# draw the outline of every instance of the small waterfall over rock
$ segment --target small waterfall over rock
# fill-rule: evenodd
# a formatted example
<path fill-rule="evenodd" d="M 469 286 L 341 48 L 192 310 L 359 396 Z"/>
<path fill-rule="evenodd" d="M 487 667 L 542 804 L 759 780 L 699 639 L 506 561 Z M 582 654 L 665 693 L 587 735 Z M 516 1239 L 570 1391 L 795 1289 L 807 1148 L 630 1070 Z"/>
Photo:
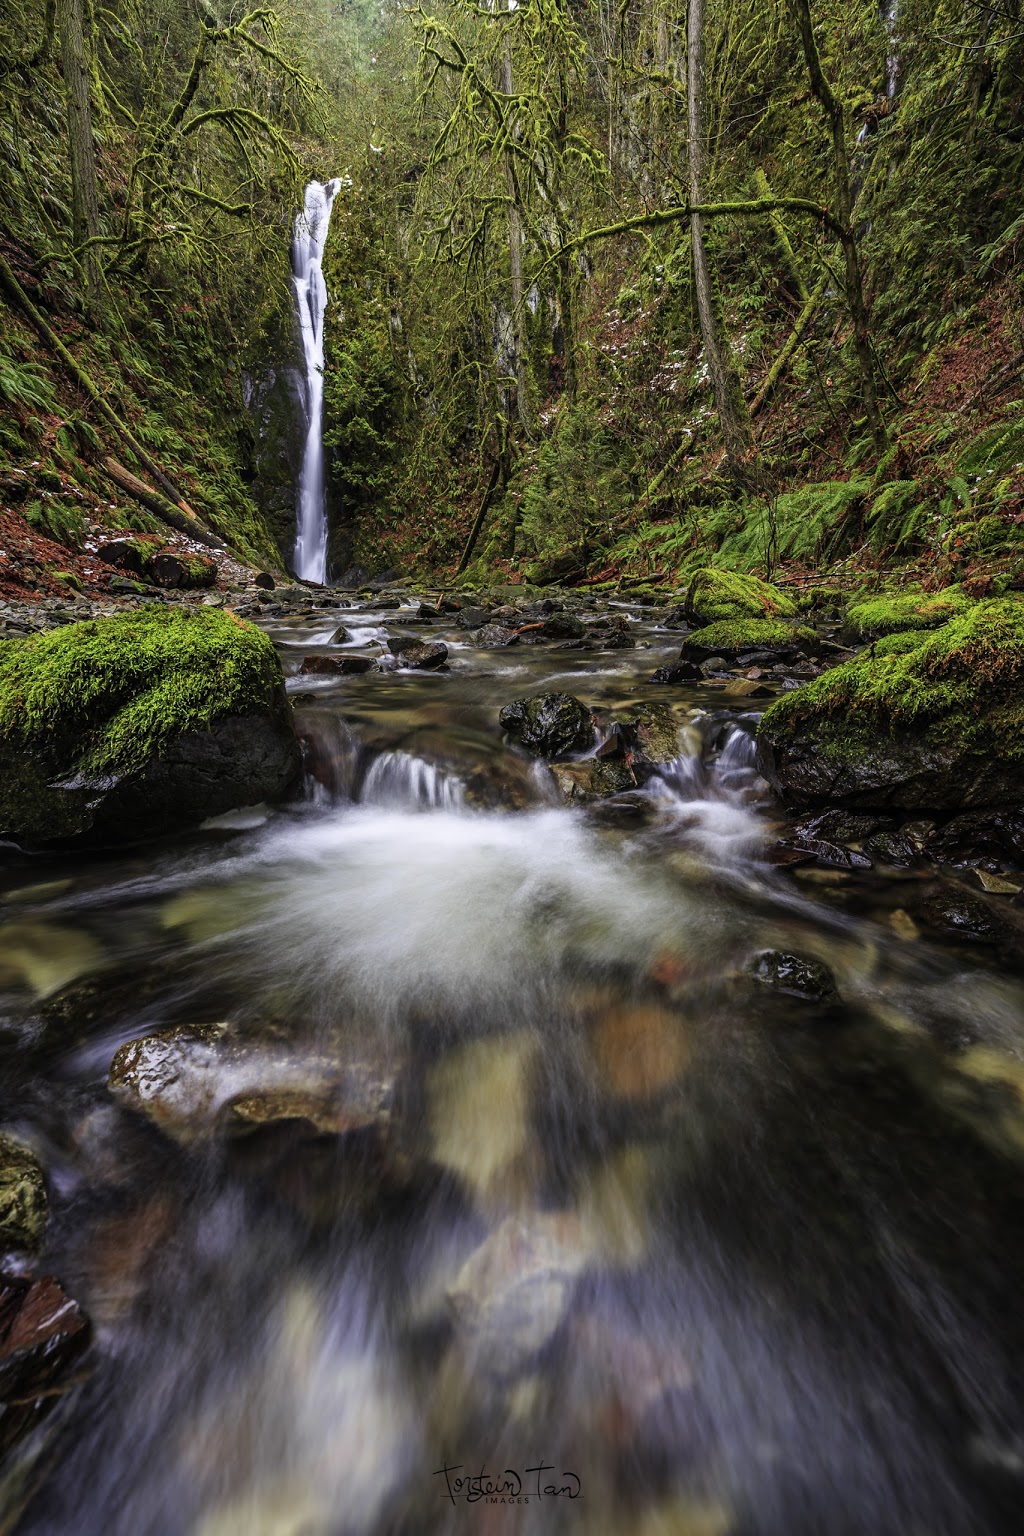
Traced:
<path fill-rule="evenodd" d="M 313 181 L 306 186 L 303 211 L 296 219 L 292 254 L 293 278 L 305 366 L 304 404 L 306 420 L 306 436 L 298 489 L 297 530 L 294 561 L 296 574 L 302 579 L 323 583 L 326 578 L 327 529 L 322 436 L 324 345 L 324 315 L 327 303 L 327 290 L 321 265 L 334 199 L 342 183 L 337 178 L 325 184 Z"/>

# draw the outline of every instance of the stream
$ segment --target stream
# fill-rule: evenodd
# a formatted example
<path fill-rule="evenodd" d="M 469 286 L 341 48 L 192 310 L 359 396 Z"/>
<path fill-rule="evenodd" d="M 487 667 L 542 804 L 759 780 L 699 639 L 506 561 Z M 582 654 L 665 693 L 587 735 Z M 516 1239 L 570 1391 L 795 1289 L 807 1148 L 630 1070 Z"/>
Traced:
<path fill-rule="evenodd" d="M 87 1371 L 20 1452 L 3 1485 L 4 1529 L 34 1536 L 430 1536 L 581 1532 L 593 1536 L 951 1536 L 1019 1532 L 1024 1466 L 1024 982 L 993 947 L 937 942 L 910 919 L 917 872 L 792 870 L 770 862 L 781 819 L 753 765 L 754 709 L 698 683 L 668 688 L 646 681 L 680 644 L 652 610 L 614 609 L 636 621 L 637 650 L 481 649 L 451 620 L 413 631 L 449 645 L 448 670 L 300 676 L 304 656 L 364 652 L 411 620 L 417 604 L 392 593 L 340 609 L 264 621 L 281 652 L 308 753 L 304 798 L 274 809 L 254 807 L 153 847 L 102 855 L 9 855 L 0 874 L 0 1022 L 5 1043 L 2 1120 L 38 1150 L 51 1182 L 51 1221 L 39 1273 L 54 1273 L 93 1320 Z M 618 801 L 566 808 L 549 769 L 503 742 L 497 710 L 514 698 L 562 690 L 611 712 L 641 700 L 674 705 L 679 755 Z M 764 951 L 795 953 L 835 981 L 795 997 L 757 970 Z M 136 1099 L 107 1087 L 112 1060 L 128 1041 L 165 1037 L 137 1069 Z"/>

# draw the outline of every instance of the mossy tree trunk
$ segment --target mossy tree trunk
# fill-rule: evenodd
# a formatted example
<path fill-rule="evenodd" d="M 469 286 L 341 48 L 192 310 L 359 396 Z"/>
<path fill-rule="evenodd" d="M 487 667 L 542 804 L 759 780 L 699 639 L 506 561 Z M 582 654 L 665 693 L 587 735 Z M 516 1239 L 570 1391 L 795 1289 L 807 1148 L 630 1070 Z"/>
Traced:
<path fill-rule="evenodd" d="M 533 436 L 534 424 L 529 391 L 529 362 L 523 269 L 523 222 L 520 207 L 520 198 L 513 155 L 509 150 L 505 156 L 505 174 L 508 197 L 508 227 L 511 287 L 511 327 L 515 354 L 516 396 L 518 414 L 523 427 L 529 436 Z M 501 90 L 508 99 L 515 94 L 510 35 L 506 32 L 501 62 Z"/>
<path fill-rule="evenodd" d="M 752 447 L 752 431 L 722 319 L 715 278 L 707 252 L 702 214 L 691 212 L 690 225 L 694 282 L 698 318 L 718 415 L 728 458 L 734 470 L 739 470 Z M 702 204 L 706 177 L 704 0 L 689 0 L 687 15 L 687 91 L 689 150 L 689 190 L 691 206 Z"/>
<path fill-rule="evenodd" d="M 89 87 L 91 71 L 86 47 L 82 0 L 56 0 L 56 21 L 60 40 L 61 62 L 64 83 L 71 167 L 74 240 L 85 279 L 88 307 L 95 317 L 102 312 L 103 281 L 96 242 L 100 236 L 100 225 L 95 148 Z"/>
<path fill-rule="evenodd" d="M 872 350 L 870 317 L 864 290 L 860 257 L 853 225 L 853 197 L 847 148 L 846 113 L 823 72 L 813 30 L 809 0 L 788 0 L 799 32 L 811 89 L 820 106 L 829 128 L 831 139 L 836 218 L 844 260 L 846 297 L 853 328 L 853 345 L 861 382 L 862 402 L 866 418 L 878 451 L 885 451 L 888 440 L 878 401 L 875 364 Z"/>

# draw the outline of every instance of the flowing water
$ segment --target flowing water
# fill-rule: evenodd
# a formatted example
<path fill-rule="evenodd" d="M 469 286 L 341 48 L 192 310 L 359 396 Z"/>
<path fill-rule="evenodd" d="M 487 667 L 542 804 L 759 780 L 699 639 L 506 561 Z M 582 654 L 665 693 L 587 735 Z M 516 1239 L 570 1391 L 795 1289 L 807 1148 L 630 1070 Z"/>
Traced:
<path fill-rule="evenodd" d="M 323 583 L 326 578 L 327 528 L 322 433 L 324 346 L 324 319 L 328 296 L 322 269 L 323 250 L 327 238 L 333 203 L 341 184 L 337 179 L 323 184 L 313 181 L 306 186 L 303 211 L 296 218 L 292 251 L 293 281 L 304 361 L 303 402 L 306 431 L 298 486 L 297 533 L 294 558 L 295 572 L 302 579 Z"/>
<path fill-rule="evenodd" d="M 480 650 L 452 627 L 450 672 L 300 678 L 302 655 L 331 644 L 338 613 L 275 627 L 308 749 L 306 795 L 286 808 L 255 807 L 162 846 L 103 857 L 9 857 L 4 876 L 0 954 L 6 1038 L 3 1119 L 38 1147 L 52 1180 L 51 1227 L 44 1261 L 94 1319 L 90 1373 L 36 1433 L 34 1473 L 4 1484 L 9 1517 L 26 1536 L 365 1536 L 580 1532 L 602 1536 L 951 1536 L 1019 1530 L 1022 1487 L 1024 993 L 991 950 L 945 949 L 890 919 L 913 902 L 917 873 L 790 874 L 767 862 L 775 812 L 751 761 L 753 720 L 705 689 L 666 691 L 644 681 L 677 646 L 647 615 L 638 651 Z M 609 710 L 671 696 L 678 717 L 678 756 L 613 806 L 564 808 L 551 773 L 503 744 L 497 709 L 514 696 L 558 687 Z M 187 1026 L 172 1073 L 154 1056 L 148 1116 L 106 1086 L 113 1054 L 126 1040 Z M 772 948 L 827 962 L 840 994 L 815 1005 L 753 981 L 750 961 Z M 352 649 L 403 623 L 402 612 L 346 611 Z"/>

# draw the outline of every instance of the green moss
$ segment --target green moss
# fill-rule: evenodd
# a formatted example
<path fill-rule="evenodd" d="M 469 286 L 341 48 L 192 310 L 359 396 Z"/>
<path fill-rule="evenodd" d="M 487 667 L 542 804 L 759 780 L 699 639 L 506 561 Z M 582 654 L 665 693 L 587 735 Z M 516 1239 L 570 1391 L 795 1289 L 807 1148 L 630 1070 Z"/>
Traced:
<path fill-rule="evenodd" d="M 852 636 L 859 639 L 870 639 L 903 631 L 933 629 L 970 610 L 973 601 L 958 587 L 951 587 L 939 593 L 929 594 L 918 588 L 914 588 L 853 599 L 847 610 L 846 623 Z"/>
<path fill-rule="evenodd" d="M 834 669 L 770 705 L 760 727 L 768 736 L 791 735 L 811 725 L 824 726 L 823 749 L 833 757 L 846 757 L 878 741 L 879 734 L 910 726 L 921 727 L 937 745 L 945 740 L 965 749 L 997 750 L 1006 757 L 1024 757 L 1024 602 L 1005 598 L 978 603 L 933 633 L 902 634 L 880 641 L 872 651 Z"/>
<path fill-rule="evenodd" d="M 725 652 L 738 652 L 789 647 L 798 641 L 812 641 L 816 638 L 813 630 L 802 626 L 798 628 L 781 619 L 745 619 L 717 622 L 696 630 L 685 637 L 682 649 L 697 648 Z"/>
<path fill-rule="evenodd" d="M 281 670 L 273 645 L 260 630 L 224 612 L 158 608 L 76 624 L 32 638 L 5 642 L 0 648 L 0 738 L 14 745 L 40 748 L 57 766 L 90 774 L 136 768 L 175 735 L 206 730 L 222 716 L 266 711 L 281 685 Z"/>
<path fill-rule="evenodd" d="M 687 594 L 686 607 L 688 613 L 706 624 L 735 619 L 766 619 L 796 616 L 796 607 L 792 600 L 767 583 L 754 576 L 707 567 L 693 573 Z"/>

